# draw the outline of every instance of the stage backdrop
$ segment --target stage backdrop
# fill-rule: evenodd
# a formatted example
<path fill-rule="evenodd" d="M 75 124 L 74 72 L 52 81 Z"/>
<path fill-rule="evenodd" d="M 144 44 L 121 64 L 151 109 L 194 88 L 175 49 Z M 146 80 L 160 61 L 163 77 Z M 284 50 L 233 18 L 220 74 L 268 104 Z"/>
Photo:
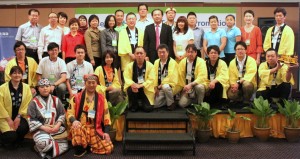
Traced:
<path fill-rule="evenodd" d="M 15 55 L 13 49 L 13 47 L 15 43 L 15 38 L 17 31 L 18 28 L 16 27 L 0 27 L 0 60 L 4 59 L 2 58 L 8 59 L 14 56 Z"/>
<path fill-rule="evenodd" d="M 205 30 L 209 29 L 209 24 L 208 19 L 211 15 L 215 15 L 218 17 L 219 21 L 219 27 L 223 29 L 226 25 L 225 20 L 226 15 L 231 14 L 235 16 L 236 16 L 236 7 L 176 7 L 174 8 L 178 11 L 176 15 L 175 20 L 180 16 L 186 16 L 188 12 L 194 11 L 197 15 L 197 26 L 201 27 Z M 125 21 L 126 13 L 132 12 L 136 13 L 138 20 L 139 16 L 137 12 L 137 7 L 131 7 L 117 8 L 111 7 L 109 8 L 76 8 L 75 11 L 75 17 L 79 17 L 80 15 L 84 15 L 88 18 L 90 15 L 95 14 L 99 17 L 100 21 L 100 27 L 102 28 L 104 27 L 104 23 L 106 16 L 110 14 L 114 14 L 115 10 L 120 9 L 122 9 L 125 13 L 124 19 Z M 152 10 L 157 8 L 162 9 L 165 13 L 165 9 L 169 7 L 149 7 L 149 11 L 148 17 L 151 18 L 151 12 Z M 166 21 L 166 17 L 164 13 L 163 20 L 164 21 Z"/>

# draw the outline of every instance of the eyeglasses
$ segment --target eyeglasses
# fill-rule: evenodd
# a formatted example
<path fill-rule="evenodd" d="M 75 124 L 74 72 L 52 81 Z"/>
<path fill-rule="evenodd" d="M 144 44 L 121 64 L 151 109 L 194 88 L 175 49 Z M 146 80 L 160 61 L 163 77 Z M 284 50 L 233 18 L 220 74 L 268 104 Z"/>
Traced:
<path fill-rule="evenodd" d="M 235 50 L 237 51 L 241 51 L 246 50 L 242 48 L 238 48 L 238 49 Z"/>
<path fill-rule="evenodd" d="M 18 52 L 21 51 L 25 51 L 25 49 L 17 49 L 14 51 Z"/>

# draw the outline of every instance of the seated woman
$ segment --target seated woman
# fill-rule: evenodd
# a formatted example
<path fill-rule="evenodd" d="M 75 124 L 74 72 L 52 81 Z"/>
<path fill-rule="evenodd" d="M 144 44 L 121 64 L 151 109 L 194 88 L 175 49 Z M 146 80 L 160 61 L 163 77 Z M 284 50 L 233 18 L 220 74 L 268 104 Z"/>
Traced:
<path fill-rule="evenodd" d="M 50 94 L 50 82 L 47 78 L 43 78 L 38 81 L 37 87 L 38 95 L 29 103 L 28 110 L 28 118 L 30 130 L 33 134 L 33 139 L 35 143 L 34 149 L 44 158 L 49 158 L 56 157 L 67 151 L 68 149 L 67 135 L 65 123 L 65 113 L 64 108 L 59 98 Z"/>
<path fill-rule="evenodd" d="M 121 92 L 121 86 L 119 82 L 118 73 L 117 69 L 114 66 L 115 56 L 113 52 L 109 50 L 107 50 L 104 52 L 103 61 L 103 66 L 98 66 L 96 69 L 94 74 L 98 76 L 101 89 L 101 92 L 105 92 L 106 98 L 108 101 L 112 103 L 112 105 L 115 105 L 122 101 L 123 99 Z"/>
<path fill-rule="evenodd" d="M 70 131 L 72 138 L 72 144 L 75 150 L 74 157 L 81 157 L 87 152 L 86 149 L 88 145 L 92 153 L 101 154 L 110 154 L 113 150 L 113 146 L 108 133 L 110 124 L 111 124 L 109 111 L 108 110 L 108 106 L 105 98 L 103 95 L 96 92 L 96 88 L 99 80 L 97 76 L 93 74 L 89 74 L 84 76 L 85 84 L 85 88 L 82 92 L 75 94 L 73 98 L 70 101 L 70 106 L 68 109 L 68 114 L 67 118 L 71 125 Z"/>
<path fill-rule="evenodd" d="M 31 91 L 29 85 L 22 83 L 23 72 L 20 66 L 13 66 L 10 71 L 9 76 L 10 74 L 10 81 L 7 82 L 0 86 L 0 129 L 1 133 L 0 136 L 0 140 L 3 144 L 8 145 L 13 145 L 17 144 L 23 140 L 25 135 L 28 133 L 29 129 L 28 124 L 26 120 L 27 116 L 27 111 L 28 105 L 32 97 Z"/>

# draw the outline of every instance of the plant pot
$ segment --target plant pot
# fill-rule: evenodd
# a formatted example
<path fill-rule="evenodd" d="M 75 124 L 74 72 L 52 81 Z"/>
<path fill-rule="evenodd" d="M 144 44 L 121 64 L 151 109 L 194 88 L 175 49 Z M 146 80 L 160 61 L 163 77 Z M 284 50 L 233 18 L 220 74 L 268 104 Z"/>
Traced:
<path fill-rule="evenodd" d="M 227 131 L 227 136 L 229 143 L 238 143 L 238 142 L 240 138 L 240 131 L 234 131 L 236 132 L 231 131 Z"/>
<path fill-rule="evenodd" d="M 284 133 L 286 138 L 288 142 L 298 142 L 299 140 L 300 128 L 292 128 L 284 127 Z"/>
<path fill-rule="evenodd" d="M 205 143 L 208 142 L 211 135 L 211 129 L 212 131 L 211 127 L 209 130 L 196 130 L 196 132 L 197 142 L 201 143 Z"/>
<path fill-rule="evenodd" d="M 267 141 L 270 135 L 270 129 L 272 128 L 268 127 L 270 128 L 258 128 L 254 126 L 254 134 L 259 140 L 265 142 L 263 141 Z"/>
<path fill-rule="evenodd" d="M 114 142 L 116 137 L 116 129 L 110 129 L 109 133 L 108 133 L 112 142 Z"/>

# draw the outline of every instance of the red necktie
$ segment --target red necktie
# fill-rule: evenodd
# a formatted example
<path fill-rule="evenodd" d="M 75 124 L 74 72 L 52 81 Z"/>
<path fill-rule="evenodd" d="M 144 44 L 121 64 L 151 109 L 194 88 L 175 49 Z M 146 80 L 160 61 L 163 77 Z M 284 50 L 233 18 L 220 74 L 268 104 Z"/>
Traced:
<path fill-rule="evenodd" d="M 157 49 L 160 44 L 160 36 L 159 29 L 159 25 L 156 25 L 156 30 L 155 28 L 156 36 L 156 47 Z"/>

